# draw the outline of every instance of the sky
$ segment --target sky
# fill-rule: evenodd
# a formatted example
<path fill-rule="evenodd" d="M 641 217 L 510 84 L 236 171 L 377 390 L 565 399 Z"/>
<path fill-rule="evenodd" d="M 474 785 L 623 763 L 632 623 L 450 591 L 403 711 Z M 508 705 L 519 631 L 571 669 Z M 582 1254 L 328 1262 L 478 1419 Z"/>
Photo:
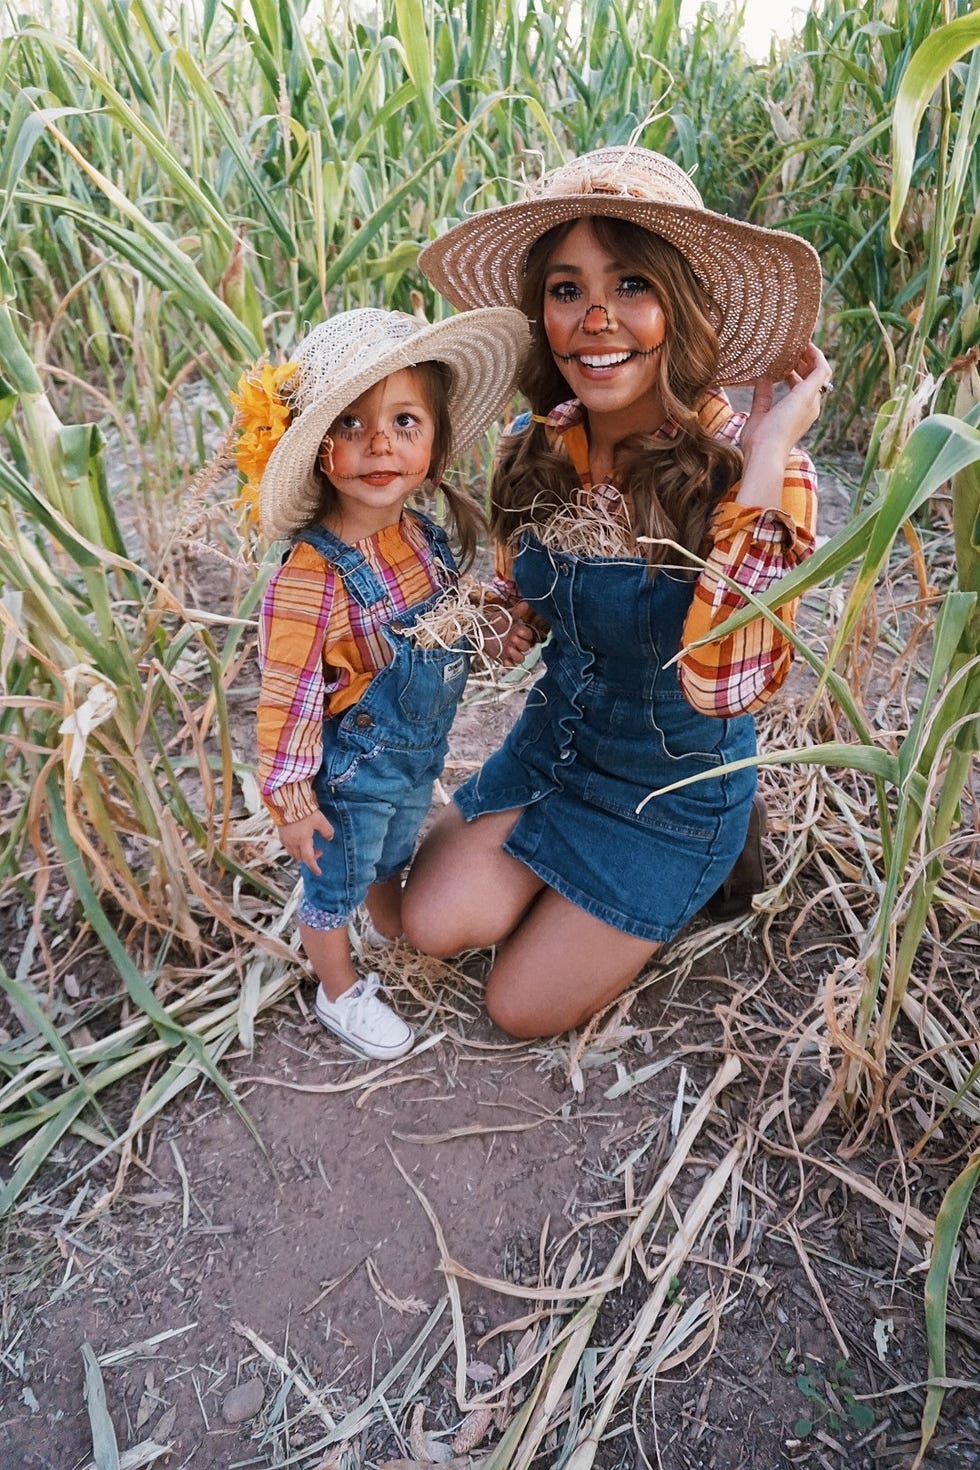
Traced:
<path fill-rule="evenodd" d="M 768 56 L 770 37 L 774 33 L 778 36 L 787 36 L 800 27 L 809 6 L 805 0 L 744 0 L 745 21 L 743 39 L 746 49 L 753 58 L 762 59 Z M 681 11 L 681 21 L 689 21 L 700 8 L 704 0 L 683 0 Z"/>

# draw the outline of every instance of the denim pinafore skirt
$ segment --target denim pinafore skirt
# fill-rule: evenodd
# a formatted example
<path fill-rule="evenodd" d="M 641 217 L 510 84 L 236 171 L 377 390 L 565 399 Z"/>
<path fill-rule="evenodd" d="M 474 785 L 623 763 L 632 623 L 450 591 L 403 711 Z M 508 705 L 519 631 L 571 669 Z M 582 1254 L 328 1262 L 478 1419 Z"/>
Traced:
<path fill-rule="evenodd" d="M 571 902 L 617 929 L 652 942 L 670 940 L 723 882 L 743 847 L 756 780 L 755 768 L 710 775 L 700 783 L 655 797 L 637 810 L 644 798 L 660 787 L 756 753 L 752 717 L 718 718 L 701 715 L 684 699 L 675 667 L 665 667 L 678 651 L 695 584 L 659 570 L 652 576 L 643 558 L 586 558 L 551 550 L 525 532 L 512 572 L 522 597 L 548 622 L 553 633 L 543 653 L 545 669 L 501 749 L 455 795 L 467 821 L 483 813 L 524 808 L 504 848 Z"/>
<path fill-rule="evenodd" d="M 414 622 L 438 604 L 442 590 L 406 610 L 399 610 L 362 552 L 317 526 L 296 537 L 314 547 L 340 575 L 351 598 L 372 614 L 391 650 L 391 661 L 376 673 L 356 704 L 323 723 L 323 759 L 313 787 L 320 809 L 335 828 L 332 842 L 318 842 L 319 877 L 303 864 L 304 897 L 298 917 L 315 928 L 336 927 L 329 920 L 347 915 L 362 902 L 369 886 L 399 872 L 411 858 L 418 833 L 430 807 L 433 783 L 444 765 L 450 727 L 469 672 L 471 648 L 465 639 L 448 648 L 420 649 L 410 637 Z M 455 581 L 456 565 L 444 531 L 421 512 L 410 511 L 421 526 L 436 561 L 446 569 L 448 583 Z"/>

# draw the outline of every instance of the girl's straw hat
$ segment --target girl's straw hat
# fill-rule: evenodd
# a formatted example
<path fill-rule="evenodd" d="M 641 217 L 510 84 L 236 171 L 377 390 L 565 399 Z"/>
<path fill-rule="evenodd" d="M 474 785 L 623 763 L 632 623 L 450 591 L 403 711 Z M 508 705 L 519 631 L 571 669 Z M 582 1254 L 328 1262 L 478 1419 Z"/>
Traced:
<path fill-rule="evenodd" d="M 320 495 L 312 474 L 324 438 L 338 414 L 362 394 L 391 373 L 429 361 L 445 363 L 452 372 L 449 412 L 452 429 L 451 454 L 457 455 L 469 448 L 501 413 L 513 391 L 516 376 L 529 341 L 528 323 L 521 311 L 496 305 L 431 324 L 399 312 L 364 307 L 340 314 L 313 328 L 295 354 L 296 371 L 284 389 L 293 414 L 288 427 L 273 449 L 259 486 L 259 510 L 262 533 L 272 540 L 287 537 L 304 525 L 315 511 Z"/>
<path fill-rule="evenodd" d="M 666 156 L 640 147 L 608 147 L 589 153 L 545 175 L 521 202 L 486 210 L 466 220 L 426 247 L 419 256 L 419 267 L 438 290 L 459 308 L 518 303 L 528 252 L 535 241 L 556 225 L 588 216 L 622 217 L 666 239 L 682 252 L 717 307 L 720 345 L 719 384 L 747 383 L 758 377 L 781 378 L 794 368 L 812 333 L 820 303 L 821 275 L 818 255 L 808 243 L 789 233 L 743 223 L 705 209 L 700 195 L 688 176 Z"/>

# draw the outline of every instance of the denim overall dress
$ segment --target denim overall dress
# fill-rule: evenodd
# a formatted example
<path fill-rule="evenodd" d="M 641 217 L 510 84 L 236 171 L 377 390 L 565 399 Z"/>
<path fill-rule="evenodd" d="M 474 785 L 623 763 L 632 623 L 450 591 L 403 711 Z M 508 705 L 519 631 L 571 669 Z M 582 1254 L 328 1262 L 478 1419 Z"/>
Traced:
<path fill-rule="evenodd" d="M 523 533 L 512 572 L 521 596 L 552 628 L 543 653 L 544 673 L 529 693 L 524 710 L 502 746 L 454 796 L 466 820 L 488 812 L 524 808 L 503 848 L 568 900 L 618 930 L 653 942 L 671 939 L 724 881 L 743 848 L 756 781 L 755 767 L 709 776 L 703 781 L 653 798 L 637 810 L 645 797 L 661 787 L 756 753 L 752 716 L 710 717 L 697 712 L 684 697 L 675 667 L 664 667 L 678 652 L 695 585 L 660 569 L 652 576 L 644 559 L 585 557 L 546 549 L 531 533 Z"/>
<path fill-rule="evenodd" d="M 448 649 L 420 649 L 409 636 L 413 623 L 441 600 L 442 590 L 401 612 L 360 550 L 316 526 L 294 538 L 310 544 L 340 575 L 351 598 L 371 614 L 391 648 L 391 661 L 374 675 L 359 701 L 340 715 L 323 720 L 323 760 L 313 785 L 319 808 L 335 828 L 332 841 L 316 838 L 321 876 L 300 864 L 305 892 L 297 917 L 312 928 L 323 930 L 339 927 L 363 900 L 369 886 L 397 874 L 411 859 L 418 832 L 429 810 L 433 783 L 444 765 L 449 730 L 469 672 L 470 644 L 464 639 Z M 456 565 L 443 530 L 419 511 L 408 511 L 420 524 L 436 562 L 445 569 L 447 584 L 455 581 Z"/>

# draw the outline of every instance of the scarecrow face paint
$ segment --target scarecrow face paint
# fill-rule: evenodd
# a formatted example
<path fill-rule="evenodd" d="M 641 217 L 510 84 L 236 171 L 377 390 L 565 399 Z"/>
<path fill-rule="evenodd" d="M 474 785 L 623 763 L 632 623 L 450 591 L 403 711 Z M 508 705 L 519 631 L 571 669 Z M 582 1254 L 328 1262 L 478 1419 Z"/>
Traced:
<path fill-rule="evenodd" d="M 320 456 L 321 468 L 337 492 L 344 540 L 359 540 L 397 522 L 405 502 L 426 480 L 433 453 L 436 426 L 418 373 L 408 368 L 391 374 L 348 405 L 331 426 Z"/>
<path fill-rule="evenodd" d="M 610 416 L 610 427 L 616 427 L 617 437 L 659 424 L 662 414 L 659 392 L 659 355 L 667 326 L 659 297 L 647 278 L 611 256 L 594 236 L 589 222 L 583 219 L 557 244 L 544 279 L 543 327 L 558 367 L 571 389 L 592 416 Z"/>

